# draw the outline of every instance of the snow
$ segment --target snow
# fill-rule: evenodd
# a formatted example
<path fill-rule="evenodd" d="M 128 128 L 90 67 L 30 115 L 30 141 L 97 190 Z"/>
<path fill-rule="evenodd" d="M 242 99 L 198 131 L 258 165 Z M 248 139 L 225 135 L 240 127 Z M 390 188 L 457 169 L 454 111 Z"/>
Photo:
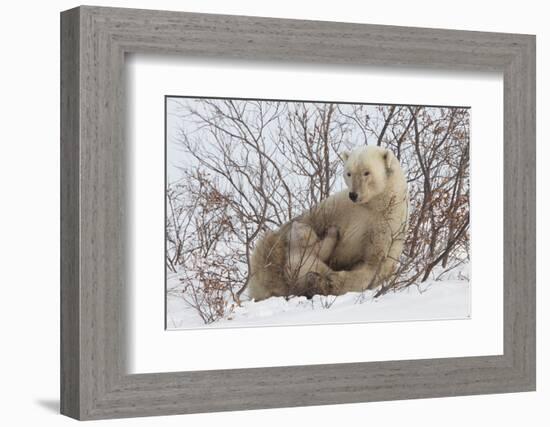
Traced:
<path fill-rule="evenodd" d="M 260 302 L 244 301 L 225 317 L 207 325 L 204 324 L 193 308 L 189 307 L 182 297 L 172 292 L 167 295 L 167 329 L 224 328 L 265 326 L 277 326 L 347 323 L 432 320 L 465 319 L 470 317 L 470 282 L 467 274 L 469 266 L 465 265 L 451 273 L 447 273 L 443 280 L 429 280 L 418 285 L 414 285 L 398 292 L 390 292 L 378 298 L 374 298 L 375 291 L 366 291 L 362 293 L 351 292 L 341 296 L 314 296 L 310 301 L 304 297 L 292 297 L 288 300 L 282 297 L 273 297 Z M 168 288 L 177 286 L 177 275 L 173 275 L 168 278 Z"/>

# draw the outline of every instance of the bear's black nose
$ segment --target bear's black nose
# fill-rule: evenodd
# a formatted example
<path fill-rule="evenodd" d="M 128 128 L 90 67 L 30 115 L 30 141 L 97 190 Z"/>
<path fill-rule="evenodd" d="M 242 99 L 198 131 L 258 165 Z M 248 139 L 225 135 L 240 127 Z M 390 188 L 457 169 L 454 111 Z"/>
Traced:
<path fill-rule="evenodd" d="M 356 192 L 350 192 L 349 194 L 349 198 L 354 202 L 356 202 L 358 196 Z"/>

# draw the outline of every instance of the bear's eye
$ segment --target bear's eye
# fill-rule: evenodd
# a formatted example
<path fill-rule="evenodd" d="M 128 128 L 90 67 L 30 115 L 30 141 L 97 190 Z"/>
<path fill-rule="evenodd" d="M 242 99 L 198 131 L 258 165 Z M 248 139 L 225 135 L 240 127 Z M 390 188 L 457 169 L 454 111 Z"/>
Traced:
<path fill-rule="evenodd" d="M 350 177 L 351 175 L 351 173 L 349 172 L 347 172 L 347 176 Z"/>
<path fill-rule="evenodd" d="M 370 174 L 369 171 L 365 171 L 364 174 L 364 176 L 368 176 Z"/>

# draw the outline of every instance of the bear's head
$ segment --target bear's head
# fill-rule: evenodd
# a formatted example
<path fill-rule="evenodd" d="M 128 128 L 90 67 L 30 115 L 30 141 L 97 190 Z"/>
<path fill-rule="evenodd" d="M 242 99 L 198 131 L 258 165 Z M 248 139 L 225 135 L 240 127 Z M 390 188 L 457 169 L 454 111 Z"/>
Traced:
<path fill-rule="evenodd" d="M 341 155 L 344 162 L 344 179 L 349 191 L 349 197 L 352 202 L 360 204 L 365 204 L 385 191 L 389 179 L 394 168 L 399 166 L 397 159 L 391 151 L 378 146 L 361 146 L 349 152 L 345 151 Z"/>

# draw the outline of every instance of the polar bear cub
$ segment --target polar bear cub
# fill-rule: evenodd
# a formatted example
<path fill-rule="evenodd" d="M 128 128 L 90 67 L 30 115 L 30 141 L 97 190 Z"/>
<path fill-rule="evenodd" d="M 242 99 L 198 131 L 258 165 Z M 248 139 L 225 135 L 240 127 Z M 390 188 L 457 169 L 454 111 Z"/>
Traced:
<path fill-rule="evenodd" d="M 294 221 L 291 226 L 289 233 L 289 241 L 288 260 L 286 264 L 286 273 L 291 282 L 296 284 L 298 288 L 306 284 L 308 272 L 319 272 L 329 259 L 333 252 L 338 240 L 338 229 L 333 226 L 328 228 L 326 235 L 323 239 L 319 238 L 312 227 L 304 223 L 298 221 Z M 327 268 L 327 273 L 331 270 Z"/>

